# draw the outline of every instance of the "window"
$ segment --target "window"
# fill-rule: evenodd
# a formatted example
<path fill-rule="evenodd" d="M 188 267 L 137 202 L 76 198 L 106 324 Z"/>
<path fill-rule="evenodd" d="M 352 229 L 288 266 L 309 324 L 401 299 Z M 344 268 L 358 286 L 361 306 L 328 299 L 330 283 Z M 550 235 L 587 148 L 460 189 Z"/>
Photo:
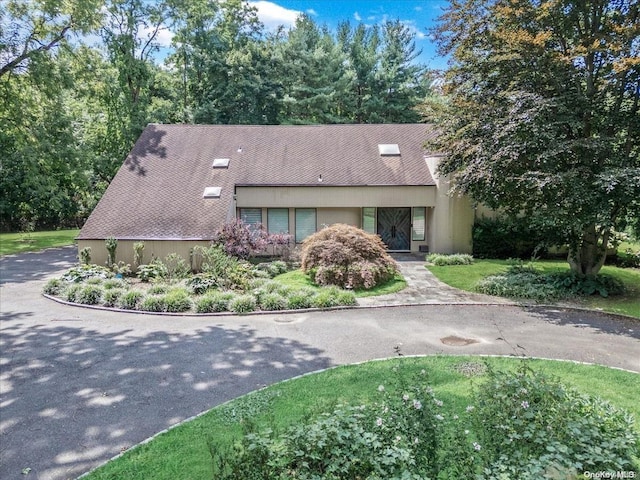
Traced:
<path fill-rule="evenodd" d="M 362 207 L 362 229 L 369 233 L 376 234 L 376 211 L 375 207 Z"/>
<path fill-rule="evenodd" d="M 295 209 L 295 239 L 296 243 L 300 243 L 307 237 L 316 231 L 316 209 L 310 208 Z"/>
<path fill-rule="evenodd" d="M 228 168 L 230 160 L 229 158 L 215 158 L 213 161 L 212 168 Z"/>
<path fill-rule="evenodd" d="M 400 152 L 398 144 L 379 144 L 378 146 L 379 150 L 379 154 L 382 156 L 399 156 Z"/>
<path fill-rule="evenodd" d="M 245 225 L 254 226 L 262 224 L 262 208 L 240 208 L 240 218 Z"/>
<path fill-rule="evenodd" d="M 267 211 L 267 221 L 268 233 L 272 234 L 289 233 L 289 212 L 287 208 L 269 208 Z"/>
<path fill-rule="evenodd" d="M 412 212 L 412 241 L 425 241 L 426 219 L 426 207 L 413 207 Z"/>
<path fill-rule="evenodd" d="M 203 196 L 205 198 L 219 198 L 221 194 L 221 187 L 206 187 L 204 191 Z"/>

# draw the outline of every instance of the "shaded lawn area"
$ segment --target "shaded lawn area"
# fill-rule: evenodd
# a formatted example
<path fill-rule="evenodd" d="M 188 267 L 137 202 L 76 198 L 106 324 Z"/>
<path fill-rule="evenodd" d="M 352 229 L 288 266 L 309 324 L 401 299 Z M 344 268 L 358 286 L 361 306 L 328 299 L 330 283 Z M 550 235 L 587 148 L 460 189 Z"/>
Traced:
<path fill-rule="evenodd" d="M 241 439 L 243 419 L 250 419 L 258 431 L 268 428 L 282 429 L 333 409 L 340 404 L 358 405 L 373 402 L 379 398 L 378 385 L 388 385 L 393 378 L 391 367 L 398 364 L 396 359 L 341 367 L 279 383 L 236 399 L 170 431 L 108 463 L 85 478 L 89 480 L 123 478 L 132 480 L 163 479 L 212 478 L 209 446 L 213 443 L 219 448 Z M 423 368 L 427 373 L 427 381 L 443 404 L 444 415 L 462 412 L 470 404 L 473 391 L 485 378 L 485 374 L 469 377 L 464 374 L 465 369 L 487 365 L 500 370 L 516 370 L 521 364 L 521 360 L 505 358 L 488 358 L 457 356 L 434 356 L 403 360 L 403 369 L 408 375 L 417 374 Z M 562 383 L 588 395 L 598 396 L 634 414 L 636 425 L 639 425 L 640 414 L 638 374 L 594 365 L 582 365 L 571 362 L 540 360 L 525 360 L 530 367 L 560 379 Z"/>
<path fill-rule="evenodd" d="M 75 238 L 79 233 L 79 229 L 73 229 L 69 230 L 64 230 L 44 231 L 28 233 L 0 233 L 0 255 L 5 255 L 40 250 L 53 247 L 59 247 L 73 244 Z"/>
<path fill-rule="evenodd" d="M 406 287 L 406 282 L 400 274 L 396 274 L 394 278 L 383 284 L 368 290 L 354 290 L 356 297 L 364 297 L 382 295 L 398 292 Z M 313 283 L 307 275 L 298 269 L 274 277 L 274 280 L 294 288 L 306 287 L 318 290 L 321 288 Z"/>
<path fill-rule="evenodd" d="M 608 312 L 622 314 L 640 318 L 640 269 L 627 269 L 611 266 L 604 266 L 600 272 L 619 279 L 625 284 L 627 291 L 625 295 L 606 298 L 596 295 L 586 298 L 571 299 L 571 303 L 583 307 L 602 310 Z M 467 291 L 475 291 L 475 285 L 484 277 L 504 272 L 510 267 L 510 262 L 506 260 L 486 259 L 476 259 L 472 265 L 440 266 L 429 265 L 427 268 L 440 280 L 449 285 Z M 545 273 L 568 271 L 568 265 L 566 261 L 552 260 L 541 260 L 532 263 L 536 268 Z"/>

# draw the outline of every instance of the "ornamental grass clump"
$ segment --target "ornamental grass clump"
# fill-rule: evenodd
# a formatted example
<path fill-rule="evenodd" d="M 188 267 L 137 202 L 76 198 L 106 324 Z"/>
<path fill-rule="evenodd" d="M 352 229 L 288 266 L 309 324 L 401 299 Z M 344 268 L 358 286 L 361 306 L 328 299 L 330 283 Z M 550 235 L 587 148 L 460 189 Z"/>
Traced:
<path fill-rule="evenodd" d="M 391 280 L 398 271 L 395 261 L 390 257 L 382 240 L 376 235 L 370 234 L 358 228 L 344 224 L 336 224 L 323 229 L 308 237 L 304 242 L 301 254 L 302 270 L 311 277 L 312 281 L 319 285 L 335 285 L 342 288 L 357 289 L 369 289 Z"/>
<path fill-rule="evenodd" d="M 213 291 L 208 293 L 196 301 L 196 312 L 201 313 L 212 313 L 223 312 L 229 310 L 229 304 L 236 294 L 230 292 Z"/>

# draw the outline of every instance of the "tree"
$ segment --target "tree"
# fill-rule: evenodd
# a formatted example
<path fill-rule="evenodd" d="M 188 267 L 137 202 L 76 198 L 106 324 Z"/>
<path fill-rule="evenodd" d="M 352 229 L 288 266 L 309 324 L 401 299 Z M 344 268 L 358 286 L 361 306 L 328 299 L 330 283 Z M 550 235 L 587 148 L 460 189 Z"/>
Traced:
<path fill-rule="evenodd" d="M 614 229 L 622 227 L 631 212 L 640 212 L 640 118 L 638 106 L 640 91 L 640 23 L 638 3 L 631 0 L 452 0 L 435 32 L 442 53 L 451 55 L 451 67 L 446 76 L 447 102 L 432 105 L 428 116 L 439 125 L 441 135 L 429 145 L 447 154 L 439 168 L 440 174 L 451 175 L 455 190 L 513 216 L 524 215 L 554 243 L 569 245 L 568 261 L 572 270 L 581 274 L 596 274 L 604 263 L 608 244 Z"/>

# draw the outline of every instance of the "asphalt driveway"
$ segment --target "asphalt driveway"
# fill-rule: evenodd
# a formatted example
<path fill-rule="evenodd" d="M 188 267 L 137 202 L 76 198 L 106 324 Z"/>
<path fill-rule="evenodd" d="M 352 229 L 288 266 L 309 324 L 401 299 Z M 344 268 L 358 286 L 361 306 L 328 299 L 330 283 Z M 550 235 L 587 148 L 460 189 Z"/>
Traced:
<path fill-rule="evenodd" d="M 70 307 L 47 300 L 39 294 L 44 280 L 75 261 L 75 250 L 69 248 L 0 258 L 0 309 L 2 316 L 0 335 L 0 479 L 71 479 L 161 430 L 234 397 L 280 380 L 331 366 L 393 356 L 398 348 L 405 354 L 496 354 L 559 358 L 603 364 L 640 372 L 640 323 L 596 313 L 543 308 L 525 309 L 509 305 L 427 305 L 248 316 L 174 317 L 127 314 Z M 442 343 L 444 338 L 453 336 L 477 341 L 465 347 Z"/>

